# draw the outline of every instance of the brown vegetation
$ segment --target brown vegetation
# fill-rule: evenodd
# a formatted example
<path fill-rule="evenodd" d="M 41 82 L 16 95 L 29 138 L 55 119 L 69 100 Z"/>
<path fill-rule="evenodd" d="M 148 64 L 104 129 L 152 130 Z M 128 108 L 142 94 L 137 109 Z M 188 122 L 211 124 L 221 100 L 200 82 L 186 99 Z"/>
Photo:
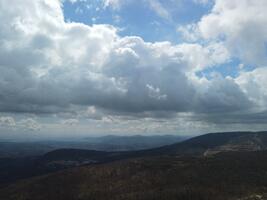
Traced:
<path fill-rule="evenodd" d="M 206 157 L 199 158 L 195 157 L 182 157 L 170 156 L 143 158 L 85 167 L 80 167 L 22 181 L 1 190 L 0 191 L 0 199 L 11 200 L 79 200 L 147 200 L 224 200 L 253 198 L 260 197 L 264 200 L 264 194 L 267 193 L 267 152 L 247 152 L 239 153 L 235 152 L 219 154 L 213 157 Z"/>

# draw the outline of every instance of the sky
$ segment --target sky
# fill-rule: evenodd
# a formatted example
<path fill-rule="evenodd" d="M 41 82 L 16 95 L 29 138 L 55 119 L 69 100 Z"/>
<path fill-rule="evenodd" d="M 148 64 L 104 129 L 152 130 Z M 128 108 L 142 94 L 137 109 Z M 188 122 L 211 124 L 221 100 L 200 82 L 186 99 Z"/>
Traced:
<path fill-rule="evenodd" d="M 141 134 L 146 135 L 165 134 L 188 135 L 196 135 L 209 132 L 246 130 L 250 131 L 267 130 L 267 0 L 84 0 L 0 0 L 0 139 L 12 138 L 28 140 L 32 139 L 65 138 L 104 135 L 108 134 L 125 135 Z"/>

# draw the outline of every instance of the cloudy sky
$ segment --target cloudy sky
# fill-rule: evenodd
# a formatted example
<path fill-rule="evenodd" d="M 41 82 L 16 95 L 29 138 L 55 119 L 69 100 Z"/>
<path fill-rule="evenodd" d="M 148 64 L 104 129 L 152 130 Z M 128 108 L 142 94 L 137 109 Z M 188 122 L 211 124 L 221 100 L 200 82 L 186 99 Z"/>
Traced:
<path fill-rule="evenodd" d="M 251 130 L 267 130 L 267 0 L 84 0 L 0 0 L 0 138 L 39 138 L 113 134 L 125 135 L 138 134 L 197 134 L 216 131 Z"/>

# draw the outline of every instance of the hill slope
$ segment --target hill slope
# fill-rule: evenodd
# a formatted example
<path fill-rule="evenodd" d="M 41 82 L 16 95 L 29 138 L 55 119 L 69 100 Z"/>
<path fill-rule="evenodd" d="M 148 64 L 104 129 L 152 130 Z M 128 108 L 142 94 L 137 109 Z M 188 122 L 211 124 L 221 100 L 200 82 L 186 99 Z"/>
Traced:
<path fill-rule="evenodd" d="M 250 151 L 267 150 L 267 132 L 223 132 L 221 133 L 211 133 L 192 138 L 183 142 L 159 148 L 154 149 L 153 151 L 161 151 L 165 153 L 169 152 L 173 154 L 192 155 L 208 155 L 217 153 L 221 152 L 236 151 Z"/>
<path fill-rule="evenodd" d="M 61 170 L 67 168 L 75 167 L 83 165 L 106 163 L 119 160 L 144 157 L 162 156 L 167 155 L 178 156 L 208 156 L 224 152 L 235 151 L 239 152 L 246 151 L 252 151 L 267 150 L 267 132 L 232 132 L 230 133 L 213 133 L 200 136 L 175 144 L 152 149 L 136 151 L 109 152 L 77 149 L 60 149 L 52 151 L 42 156 L 16 159 L 0 159 L 0 186 L 14 181 L 18 179 L 39 175 Z"/>
<path fill-rule="evenodd" d="M 0 199 L 11 200 L 80 200 L 137 200 L 216 200 L 262 200 L 267 198 L 267 151 L 261 151 L 259 152 L 234 152 L 220 153 L 213 157 L 188 157 L 166 156 L 160 157 L 142 158 L 91 166 L 87 166 L 70 169 L 55 173 L 22 181 L 8 187 L 0 190 Z"/>
<path fill-rule="evenodd" d="M 95 160 L 97 162 L 101 162 L 117 160 L 128 158 L 148 156 L 171 155 L 191 155 L 196 156 L 209 155 L 221 152 L 234 151 L 250 151 L 267 150 L 267 132 L 227 132 L 225 133 L 212 133 L 199 136 L 189 139 L 185 141 L 157 148 L 150 149 L 146 150 L 132 151 L 120 152 L 105 152 L 84 150 L 74 149 L 62 149 L 53 151 L 48 153 L 42 157 L 49 160 L 68 159 L 72 160 L 84 158 Z"/>

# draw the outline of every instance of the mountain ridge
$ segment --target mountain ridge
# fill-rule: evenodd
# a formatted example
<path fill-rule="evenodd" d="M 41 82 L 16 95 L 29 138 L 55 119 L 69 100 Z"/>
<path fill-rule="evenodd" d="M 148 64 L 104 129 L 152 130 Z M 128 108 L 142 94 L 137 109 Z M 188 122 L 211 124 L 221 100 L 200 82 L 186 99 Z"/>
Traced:
<path fill-rule="evenodd" d="M 12 158 L 4 159 L 0 159 L 0 186 L 8 184 L 22 178 L 27 178 L 32 176 L 36 176 L 65 169 L 86 165 L 91 165 L 108 163 L 121 160 L 146 157 L 169 156 L 207 157 L 226 152 L 241 152 L 260 151 L 267 150 L 267 132 L 229 132 L 225 133 L 211 133 L 195 137 L 182 142 L 156 148 L 136 151 L 123 151 L 111 152 L 80 149 L 56 149 L 41 156 L 21 158 L 19 159 Z"/>
<path fill-rule="evenodd" d="M 139 158 L 124 160 L 103 164 L 82 166 L 24 180 L 19 181 L 7 187 L 0 189 L 0 198 L 7 200 L 57 200 L 61 199 L 68 200 L 133 200 L 137 199 L 142 200 L 215 200 L 263 200 L 267 198 L 267 174 L 265 173 L 267 168 L 267 151 L 256 151 L 252 152 L 223 152 L 211 157 L 169 156 L 162 156 Z"/>

